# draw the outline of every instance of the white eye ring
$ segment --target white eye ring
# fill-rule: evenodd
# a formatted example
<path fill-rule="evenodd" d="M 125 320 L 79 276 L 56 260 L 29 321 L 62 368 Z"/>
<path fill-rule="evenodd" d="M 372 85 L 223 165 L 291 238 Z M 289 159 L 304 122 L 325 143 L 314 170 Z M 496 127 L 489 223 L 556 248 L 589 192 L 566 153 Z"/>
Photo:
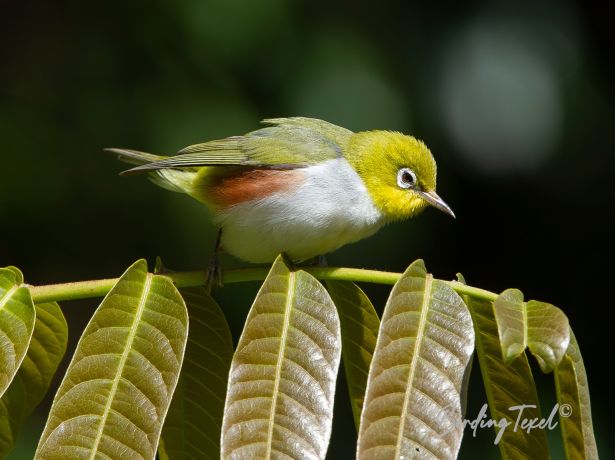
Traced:
<path fill-rule="evenodd" d="M 411 169 L 407 168 L 401 168 L 397 174 L 397 183 L 399 187 L 405 189 L 414 188 L 417 183 L 417 178 L 415 173 Z"/>

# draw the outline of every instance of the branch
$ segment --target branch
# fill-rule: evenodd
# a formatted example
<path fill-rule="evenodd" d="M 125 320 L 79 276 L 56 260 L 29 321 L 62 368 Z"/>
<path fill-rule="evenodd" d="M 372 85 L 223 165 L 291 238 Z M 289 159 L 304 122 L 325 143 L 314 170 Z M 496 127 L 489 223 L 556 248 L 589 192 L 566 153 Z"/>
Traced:
<path fill-rule="evenodd" d="M 115 278 L 36 286 L 30 286 L 34 303 L 39 303 L 101 297 L 107 294 L 120 278 Z M 329 267 L 303 267 L 301 268 L 321 280 L 338 280 L 393 285 L 401 277 L 401 273 L 351 268 Z M 224 270 L 222 276 L 222 283 L 229 284 L 243 282 L 264 280 L 270 269 L 264 268 L 248 268 Z M 178 288 L 204 285 L 207 276 L 206 271 L 185 271 L 187 272 L 164 273 L 163 275 L 171 279 Z M 497 299 L 497 294 L 478 288 L 465 285 L 456 281 L 444 281 L 451 286 L 457 293 L 479 299 L 491 301 Z"/>

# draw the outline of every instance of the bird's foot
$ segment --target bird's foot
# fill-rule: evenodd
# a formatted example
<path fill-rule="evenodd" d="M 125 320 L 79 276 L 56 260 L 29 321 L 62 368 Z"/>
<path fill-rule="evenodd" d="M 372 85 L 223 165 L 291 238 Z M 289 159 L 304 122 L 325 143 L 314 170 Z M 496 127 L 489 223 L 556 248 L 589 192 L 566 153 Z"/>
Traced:
<path fill-rule="evenodd" d="M 324 255 L 320 255 L 311 258 L 304 261 L 302 261 L 301 266 L 308 267 L 328 267 L 328 264 L 325 256 Z"/>
<path fill-rule="evenodd" d="M 208 293 L 212 293 L 211 292 L 213 288 L 220 288 L 223 286 L 222 279 L 222 272 L 221 265 L 219 259 L 219 255 L 221 248 L 221 239 L 222 231 L 221 227 L 218 231 L 213 253 L 210 259 L 207 272 L 206 278 L 206 282 L 205 287 Z"/>
<path fill-rule="evenodd" d="M 212 289 L 217 288 L 223 287 L 222 276 L 222 271 L 217 251 L 212 256 L 209 263 L 207 271 L 205 287 L 208 293 L 211 293 Z"/>
<path fill-rule="evenodd" d="M 280 253 L 280 254 L 286 265 L 291 271 L 295 271 L 297 267 L 297 264 L 284 252 Z"/>
<path fill-rule="evenodd" d="M 220 264 L 220 241 L 222 237 L 222 229 L 219 229 L 216 238 L 216 244 L 214 247 L 214 251 L 209 260 L 209 265 L 207 268 L 207 277 L 205 281 L 205 288 L 210 295 L 212 288 L 222 288 L 222 267 Z"/>

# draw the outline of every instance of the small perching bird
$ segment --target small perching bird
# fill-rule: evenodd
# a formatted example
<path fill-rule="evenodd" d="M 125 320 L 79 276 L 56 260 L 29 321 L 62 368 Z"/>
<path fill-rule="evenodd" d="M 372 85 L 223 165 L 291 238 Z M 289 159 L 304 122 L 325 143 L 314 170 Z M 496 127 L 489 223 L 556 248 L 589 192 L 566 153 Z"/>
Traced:
<path fill-rule="evenodd" d="M 292 261 L 302 261 L 334 251 L 342 246 L 369 237 L 387 223 L 410 218 L 430 204 L 454 217 L 452 210 L 436 193 L 436 164 L 431 153 L 424 143 L 411 136 L 389 131 L 366 131 L 357 133 L 318 119 L 294 117 L 263 120 L 268 126 L 246 134 L 189 146 L 175 156 L 165 157 L 126 149 L 108 149 L 126 162 L 139 165 L 121 174 L 148 173 L 152 181 L 166 189 L 187 194 L 209 207 L 221 232 L 221 244 L 225 251 L 240 259 L 255 263 L 273 261 L 278 254 L 285 253 Z"/>

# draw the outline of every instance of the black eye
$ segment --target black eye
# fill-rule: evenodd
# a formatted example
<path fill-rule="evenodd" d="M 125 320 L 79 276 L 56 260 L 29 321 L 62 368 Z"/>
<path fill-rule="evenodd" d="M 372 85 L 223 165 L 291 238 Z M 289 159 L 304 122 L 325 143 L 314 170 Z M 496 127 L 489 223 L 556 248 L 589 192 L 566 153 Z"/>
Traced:
<path fill-rule="evenodd" d="M 405 189 L 412 188 L 416 185 L 417 179 L 415 173 L 409 168 L 401 168 L 397 174 L 397 182 L 398 186 Z"/>

